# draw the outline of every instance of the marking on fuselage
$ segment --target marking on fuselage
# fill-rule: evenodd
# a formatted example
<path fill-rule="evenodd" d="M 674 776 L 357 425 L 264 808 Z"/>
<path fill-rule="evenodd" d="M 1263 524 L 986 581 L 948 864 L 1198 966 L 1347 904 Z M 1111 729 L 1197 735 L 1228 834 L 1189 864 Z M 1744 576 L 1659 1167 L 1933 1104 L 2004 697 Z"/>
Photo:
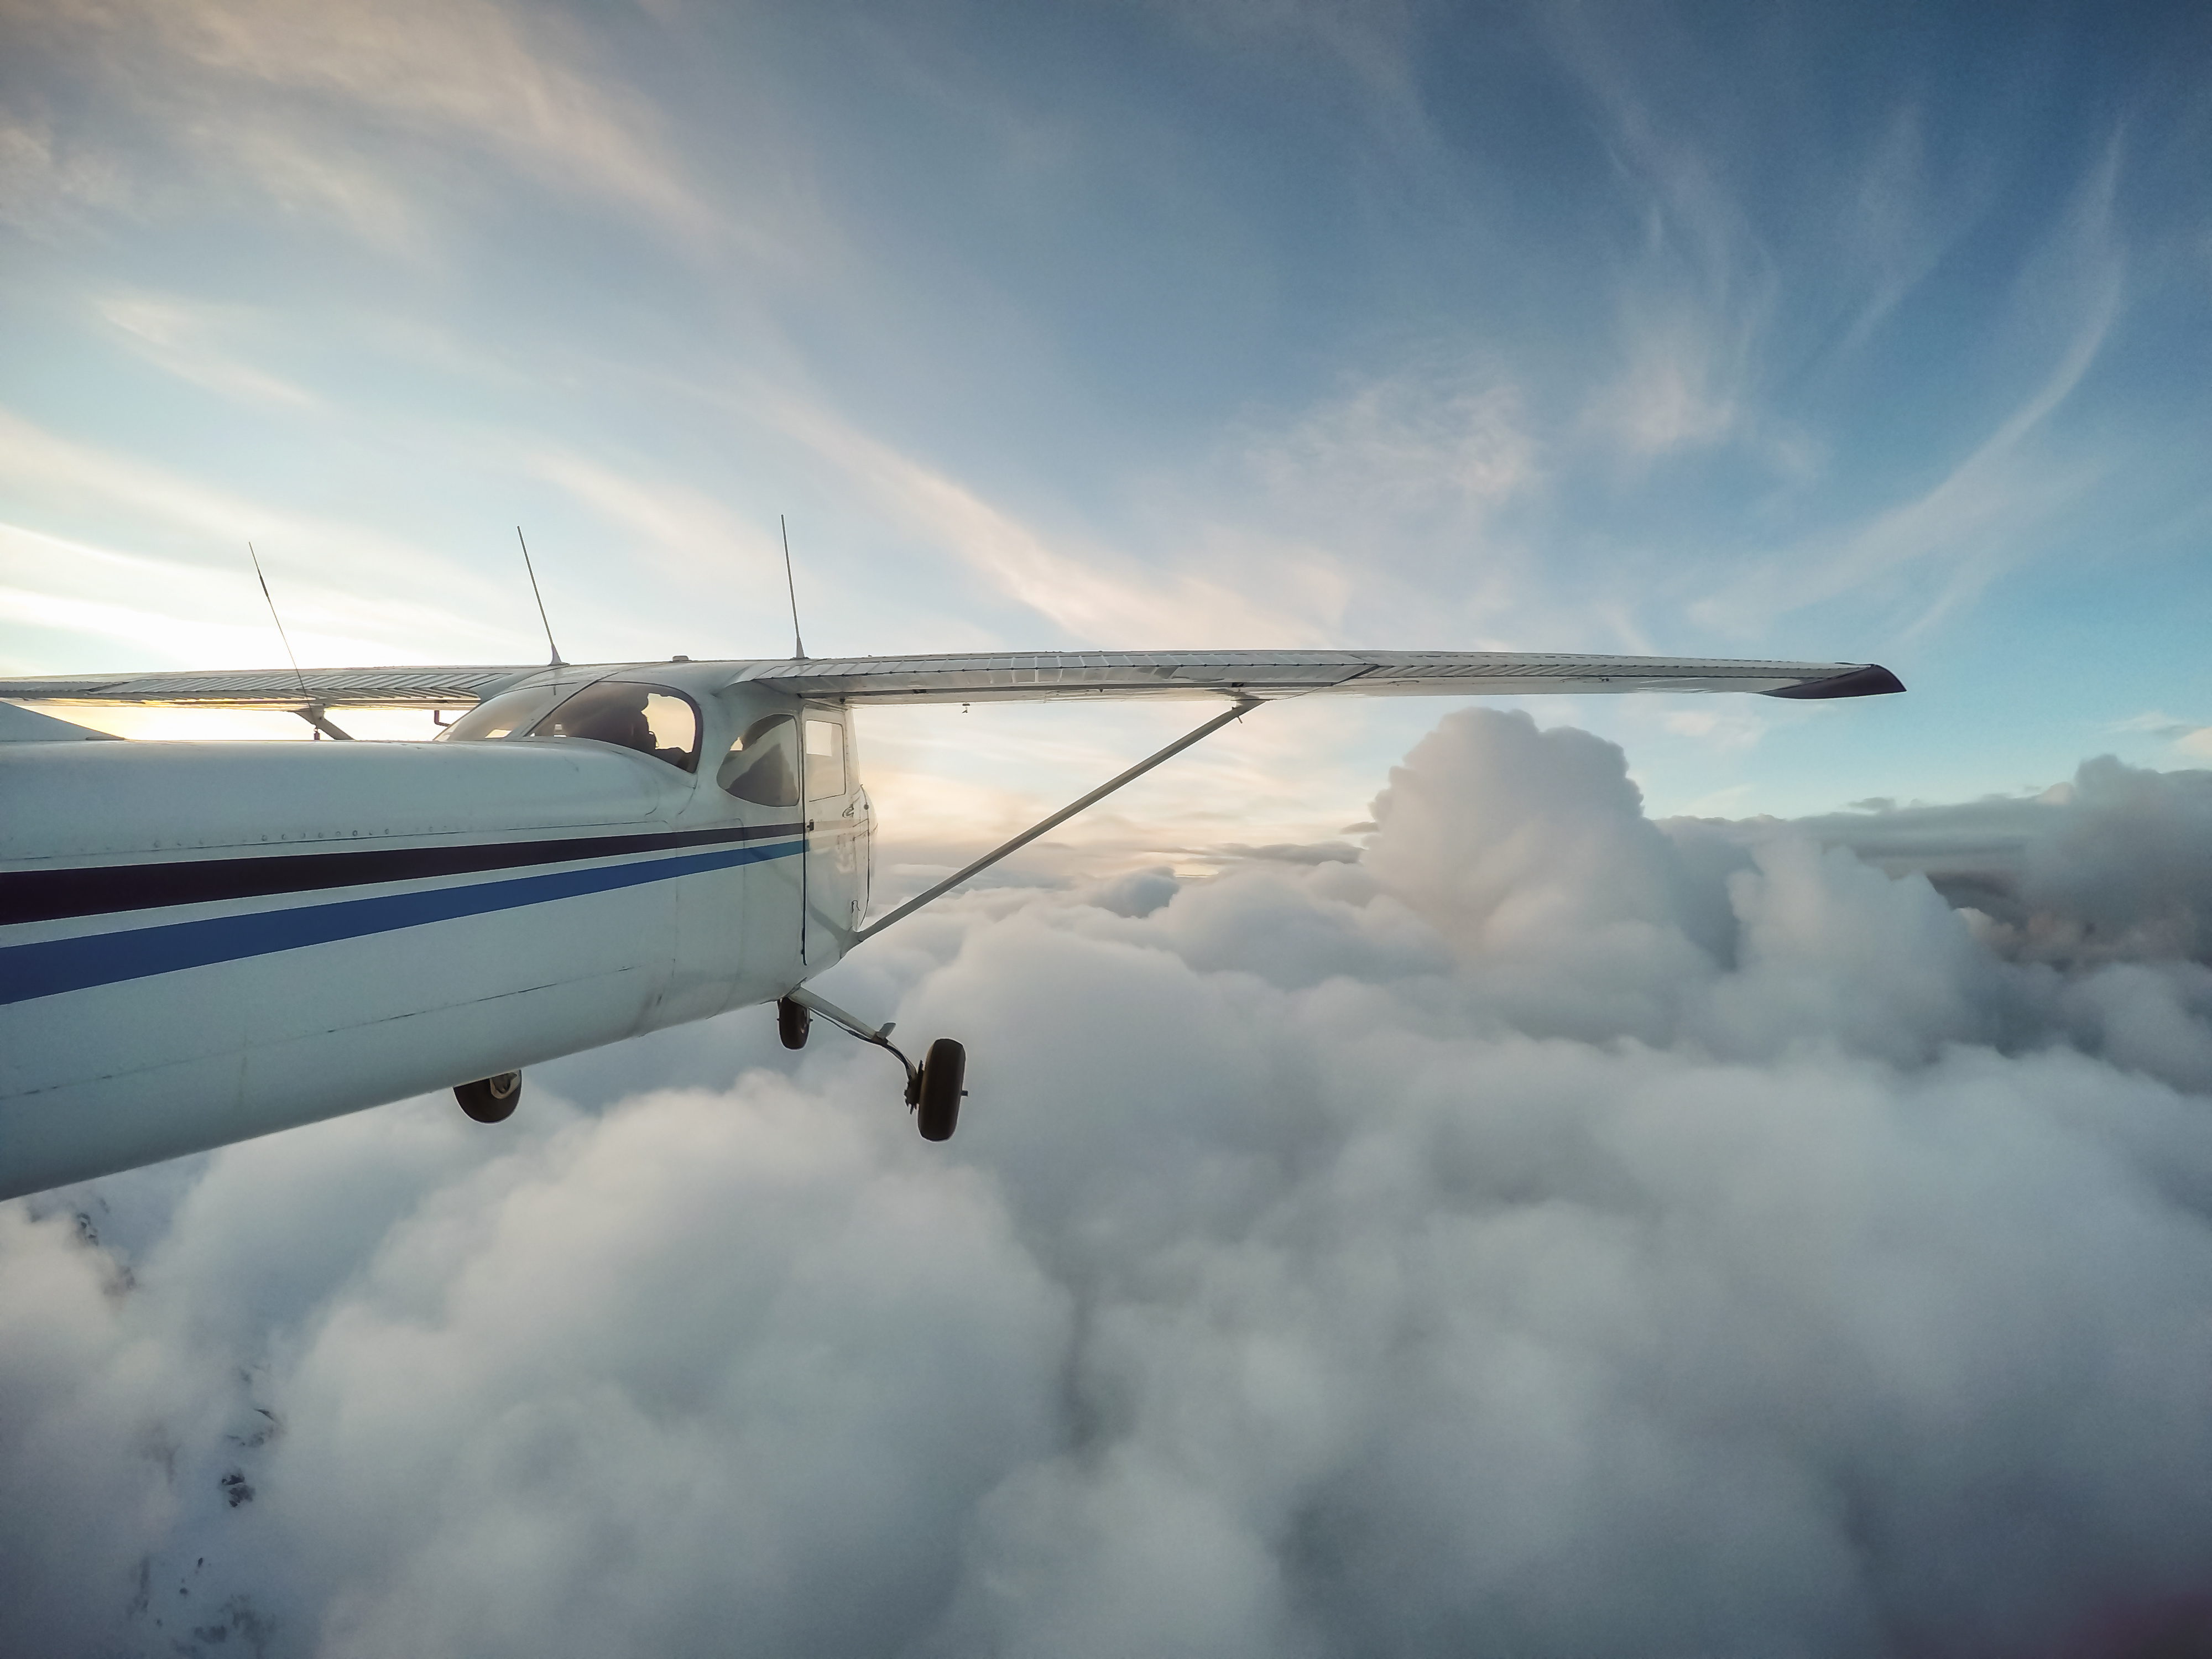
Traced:
<path fill-rule="evenodd" d="M 575 836 L 550 840 L 208 859 L 188 858 L 115 866 L 0 872 L 0 926 L 483 872 L 498 870 L 771 839 L 800 834 L 800 823 L 791 823 L 662 833 Z"/>
<path fill-rule="evenodd" d="M 712 852 L 241 915 L 234 915 L 0 947 L 0 1006 L 175 971 L 671 879 L 799 854 L 802 844 L 795 840 L 773 846 L 740 846 Z"/>

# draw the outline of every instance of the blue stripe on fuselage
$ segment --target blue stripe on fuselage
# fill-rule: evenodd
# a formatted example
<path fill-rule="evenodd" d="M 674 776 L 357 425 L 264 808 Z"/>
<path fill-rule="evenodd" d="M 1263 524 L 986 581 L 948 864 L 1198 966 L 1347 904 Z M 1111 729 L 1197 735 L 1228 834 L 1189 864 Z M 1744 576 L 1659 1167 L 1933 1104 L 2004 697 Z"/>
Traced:
<path fill-rule="evenodd" d="M 241 915 L 236 915 L 0 947 L 0 1005 L 183 969 L 619 889 L 799 854 L 801 842 L 770 846 L 746 845 L 714 852 Z"/>

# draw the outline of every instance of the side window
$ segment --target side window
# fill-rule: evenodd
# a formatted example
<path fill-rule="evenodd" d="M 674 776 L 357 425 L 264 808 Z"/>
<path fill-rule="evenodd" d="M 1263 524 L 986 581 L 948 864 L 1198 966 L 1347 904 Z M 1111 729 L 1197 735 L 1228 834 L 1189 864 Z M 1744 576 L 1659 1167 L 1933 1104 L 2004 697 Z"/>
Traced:
<path fill-rule="evenodd" d="M 648 687 L 603 683 L 588 688 L 568 700 L 530 730 L 528 736 L 586 738 L 633 749 L 687 771 L 694 770 L 697 760 L 698 717 L 690 702 L 678 694 Z"/>
<path fill-rule="evenodd" d="M 836 721 L 810 718 L 805 721 L 806 740 L 805 773 L 809 800 L 843 795 L 846 790 L 843 726 Z"/>
<path fill-rule="evenodd" d="M 796 723 L 789 715 L 773 714 L 755 721 L 733 745 L 717 772 L 717 782 L 726 792 L 740 799 L 766 805 L 794 806 L 799 801 Z"/>

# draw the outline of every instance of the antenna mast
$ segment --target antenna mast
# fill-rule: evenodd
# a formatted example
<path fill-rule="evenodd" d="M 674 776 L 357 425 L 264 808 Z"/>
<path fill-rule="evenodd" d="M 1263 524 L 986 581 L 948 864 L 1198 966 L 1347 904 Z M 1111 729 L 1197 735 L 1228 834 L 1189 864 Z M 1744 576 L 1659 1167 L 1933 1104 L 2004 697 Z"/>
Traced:
<path fill-rule="evenodd" d="M 550 631 L 540 591 L 535 579 L 534 570 L 521 528 L 518 524 L 516 527 L 518 538 L 526 562 L 526 568 L 541 617 L 541 624 L 544 630 L 550 651 L 550 667 L 568 666 L 561 658 Z"/>
<path fill-rule="evenodd" d="M 295 673 L 305 706 L 294 711 L 313 728 L 314 738 L 319 740 L 326 734 L 336 740 L 352 740 L 352 736 L 328 720 L 325 708 L 313 700 L 290 645 L 253 546 L 248 542 L 249 556 L 258 582 Z"/>
<path fill-rule="evenodd" d="M 283 625 L 264 574 L 258 564 L 258 555 L 249 540 L 249 556 L 259 585 L 294 671 L 303 699 L 312 703 L 313 700 L 307 690 L 304 678 Z"/>
<path fill-rule="evenodd" d="M 783 514 L 779 514 L 779 524 L 781 533 L 787 574 L 787 591 L 789 594 L 794 631 L 794 659 L 799 660 L 806 659 L 801 639 L 788 541 L 787 526 Z"/>

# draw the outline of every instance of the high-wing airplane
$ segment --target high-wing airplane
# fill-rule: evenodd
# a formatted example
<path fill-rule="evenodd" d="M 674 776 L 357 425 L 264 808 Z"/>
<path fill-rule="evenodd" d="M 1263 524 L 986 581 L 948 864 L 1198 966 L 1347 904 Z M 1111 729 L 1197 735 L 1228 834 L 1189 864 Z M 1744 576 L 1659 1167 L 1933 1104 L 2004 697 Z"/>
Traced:
<path fill-rule="evenodd" d="M 17 1195 L 450 1086 L 471 1117 L 496 1122 L 514 1110 L 524 1066 L 740 1006 L 774 1001 L 786 1046 L 803 1046 L 816 1014 L 899 1057 L 921 1133 L 944 1140 L 957 1122 L 966 1057 L 958 1042 L 939 1038 L 915 1066 L 877 1028 L 822 1000 L 805 983 L 883 929 L 1258 704 L 1297 696 L 1732 691 L 1817 700 L 1903 690 L 1880 665 L 1468 653 L 1314 651 L 1048 653 L 823 659 L 166 673 L 0 679 L 0 1197 Z M 874 817 L 859 772 L 853 712 L 872 704 L 1138 697 L 1225 701 L 1223 713 L 932 889 L 871 920 Z M 432 742 L 118 742 L 19 703 L 289 709 L 334 740 L 348 737 L 332 714 L 368 707 L 467 709 Z"/>

